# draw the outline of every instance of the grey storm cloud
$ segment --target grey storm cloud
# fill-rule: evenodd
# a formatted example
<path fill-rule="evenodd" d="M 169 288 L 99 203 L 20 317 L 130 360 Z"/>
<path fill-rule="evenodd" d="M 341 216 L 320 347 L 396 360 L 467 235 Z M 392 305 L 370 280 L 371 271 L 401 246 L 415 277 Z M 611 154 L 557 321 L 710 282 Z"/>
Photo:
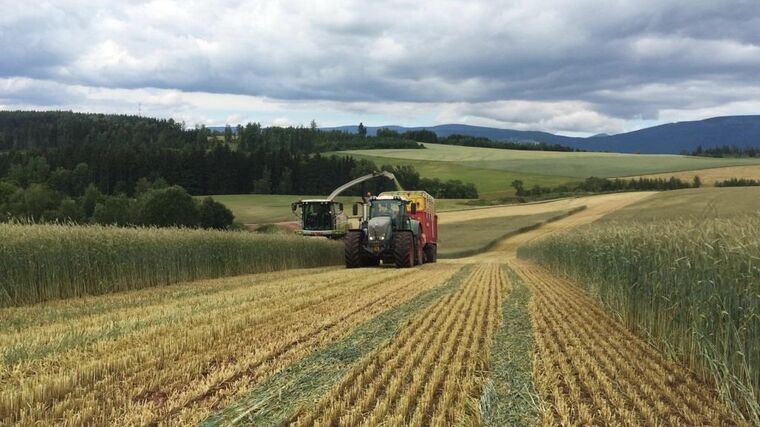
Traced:
<path fill-rule="evenodd" d="M 78 86 L 127 89 L 151 88 L 226 94 L 244 94 L 280 100 L 330 101 L 348 103 L 449 103 L 449 110 L 496 120 L 509 115 L 511 125 L 521 121 L 500 102 L 527 101 L 550 104 L 548 116 L 574 103 L 611 119 L 655 118 L 666 109 L 704 109 L 737 102 L 758 101 L 760 65 L 760 2 L 753 0 L 704 1 L 700 0 L 456 1 L 274 1 L 176 2 L 167 0 L 94 2 L 65 0 L 35 3 L 0 0 L 0 79 L 22 78 Z M 44 90 L 28 90 L 34 97 L 44 96 Z"/>

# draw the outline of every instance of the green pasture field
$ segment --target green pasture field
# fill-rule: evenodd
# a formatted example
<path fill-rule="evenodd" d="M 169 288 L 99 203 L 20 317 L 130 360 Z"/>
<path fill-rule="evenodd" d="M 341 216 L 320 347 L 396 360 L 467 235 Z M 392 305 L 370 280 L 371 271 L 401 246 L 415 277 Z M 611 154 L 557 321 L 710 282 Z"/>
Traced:
<path fill-rule="evenodd" d="M 521 229 L 533 226 L 569 213 L 568 209 L 531 215 L 509 216 L 479 219 L 439 224 L 439 239 L 438 254 L 443 258 L 453 258 L 467 256 L 481 252 L 497 241 L 501 240 L 502 236 L 517 232 Z"/>
<path fill-rule="evenodd" d="M 529 189 L 532 185 L 551 186 L 579 181 L 591 176 L 607 178 L 695 170 L 730 166 L 760 164 L 760 159 L 740 158 L 714 158 L 674 155 L 646 155 L 591 152 L 560 152 L 513 150 L 456 146 L 436 144 L 425 144 L 426 150 L 399 149 L 351 150 L 334 153 L 372 160 L 378 164 L 409 164 L 418 169 L 424 178 L 457 179 L 475 184 L 483 197 L 490 198 L 512 194 L 511 183 L 514 179 L 521 179 Z"/>

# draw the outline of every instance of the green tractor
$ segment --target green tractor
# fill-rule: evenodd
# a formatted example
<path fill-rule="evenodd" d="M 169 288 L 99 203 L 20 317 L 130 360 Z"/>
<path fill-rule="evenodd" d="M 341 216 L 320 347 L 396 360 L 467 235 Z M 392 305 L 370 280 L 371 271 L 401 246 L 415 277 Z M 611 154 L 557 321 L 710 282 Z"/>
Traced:
<path fill-rule="evenodd" d="M 383 193 L 377 197 L 372 197 L 363 207 L 363 220 L 359 229 L 350 230 L 345 237 L 345 262 L 347 268 L 353 268 L 379 265 L 381 261 L 385 264 L 393 264 L 399 268 L 407 268 L 427 262 L 435 262 L 437 250 L 437 220 L 434 199 L 424 191 L 401 191 L 397 192 Z M 359 204 L 354 204 L 354 216 L 358 213 Z"/>

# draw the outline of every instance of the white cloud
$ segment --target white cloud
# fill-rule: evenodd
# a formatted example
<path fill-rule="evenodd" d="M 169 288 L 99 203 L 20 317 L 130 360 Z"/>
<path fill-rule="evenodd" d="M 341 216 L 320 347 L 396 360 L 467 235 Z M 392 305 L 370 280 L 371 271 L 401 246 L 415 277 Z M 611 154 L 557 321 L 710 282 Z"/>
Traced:
<path fill-rule="evenodd" d="M 36 4 L 0 0 L 0 79 L 22 86 L 34 80 L 34 88 L 4 88 L 4 106 L 51 104 L 119 111 L 139 102 L 145 110 L 222 122 L 234 114 L 244 117 L 288 118 L 296 124 L 310 114 L 322 122 L 321 114 L 330 114 L 328 121 L 368 118 L 406 121 L 443 119 L 520 128 L 592 133 L 625 128 L 638 117 L 654 120 L 671 112 L 743 111 L 758 100 L 757 77 L 760 61 L 760 3 L 741 0 L 719 2 L 684 0 L 623 0 L 610 3 L 602 0 L 486 1 L 443 0 L 431 2 L 400 0 L 377 2 L 354 0 L 319 1 L 235 0 L 215 2 L 158 0 L 129 2 L 64 0 Z M 55 83 L 61 85 L 55 95 L 42 88 Z"/>

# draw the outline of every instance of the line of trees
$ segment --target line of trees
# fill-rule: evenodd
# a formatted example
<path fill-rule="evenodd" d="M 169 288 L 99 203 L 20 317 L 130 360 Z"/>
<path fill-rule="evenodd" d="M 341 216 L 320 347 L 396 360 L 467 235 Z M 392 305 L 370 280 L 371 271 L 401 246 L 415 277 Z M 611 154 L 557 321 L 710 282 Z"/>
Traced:
<path fill-rule="evenodd" d="M 700 144 L 696 149 L 689 154 L 694 156 L 713 157 L 719 157 L 717 158 L 728 157 L 736 158 L 743 157 L 760 157 L 760 148 L 752 147 L 740 147 L 733 145 L 724 145 L 719 147 L 707 148 L 703 148 Z"/>
<path fill-rule="evenodd" d="M 517 150 L 540 151 L 577 152 L 586 151 L 558 144 L 548 144 L 541 142 L 498 141 L 494 141 L 487 138 L 454 134 L 437 140 L 439 144 L 454 145 L 473 147 L 492 148 Z"/>
<path fill-rule="evenodd" d="M 663 191 L 690 188 L 697 188 L 701 186 L 701 179 L 697 176 L 690 182 L 674 177 L 668 179 L 658 178 L 652 178 L 622 179 L 618 178 L 614 179 L 601 178 L 597 177 L 589 177 L 582 182 L 574 185 L 562 185 L 555 187 L 543 187 L 539 185 L 535 185 L 529 189 L 525 187 L 523 181 L 519 180 L 512 181 L 512 187 L 515 188 L 515 194 L 519 197 L 531 197 L 566 194 L 573 193 L 598 193 L 632 191 Z"/>
<path fill-rule="evenodd" d="M 135 197 L 129 197 L 123 194 L 105 195 L 90 183 L 79 196 L 59 192 L 40 182 L 31 182 L 27 187 L 20 187 L 6 180 L 0 181 L 0 222 L 14 219 L 39 223 L 50 222 L 128 226 L 132 225 L 165 227 L 174 226 L 197 228 L 230 229 L 233 224 L 234 216 L 227 207 L 209 197 L 199 200 L 194 199 L 180 186 L 169 186 L 163 179 L 151 182 L 143 178 L 138 183 Z"/>
<path fill-rule="evenodd" d="M 760 186 L 760 180 L 751 179 L 743 178 L 732 178 L 727 180 L 721 181 L 716 181 L 715 186 L 718 187 L 734 187 L 755 186 Z"/>
<path fill-rule="evenodd" d="M 577 152 L 582 150 L 558 144 L 548 144 L 540 142 L 496 141 L 486 138 L 455 134 L 444 137 L 440 137 L 434 132 L 426 129 L 406 131 L 402 133 L 388 128 L 379 128 L 376 134 L 378 138 L 387 138 L 416 141 L 423 143 L 432 143 L 473 147 L 506 149 L 517 150 L 543 151 Z"/>
<path fill-rule="evenodd" d="M 0 219 L 25 218 L 37 221 L 69 221 L 81 223 L 156 225 L 162 224 L 226 228 L 232 219 L 209 219 L 226 216 L 215 202 L 190 203 L 191 195 L 218 194 L 326 194 L 351 179 L 378 170 L 374 162 L 343 156 L 323 155 L 314 150 L 377 147 L 422 147 L 417 142 L 391 136 L 365 137 L 339 132 L 321 132 L 314 125 L 309 128 L 264 128 L 254 123 L 219 134 L 205 128 L 186 130 L 174 121 L 121 116 L 56 112 L 46 113 L 0 112 L 0 146 L 7 149 L 0 153 Z M 397 170 L 406 189 L 424 188 L 436 197 L 478 198 L 474 185 L 460 182 L 423 179 L 411 166 Z M 170 220 L 160 219 L 145 212 L 146 197 L 174 198 L 177 206 L 180 192 L 189 217 L 176 215 Z M 382 191 L 387 184 L 376 181 L 354 189 L 347 194 Z M 365 146 L 355 145 L 361 137 Z"/>

